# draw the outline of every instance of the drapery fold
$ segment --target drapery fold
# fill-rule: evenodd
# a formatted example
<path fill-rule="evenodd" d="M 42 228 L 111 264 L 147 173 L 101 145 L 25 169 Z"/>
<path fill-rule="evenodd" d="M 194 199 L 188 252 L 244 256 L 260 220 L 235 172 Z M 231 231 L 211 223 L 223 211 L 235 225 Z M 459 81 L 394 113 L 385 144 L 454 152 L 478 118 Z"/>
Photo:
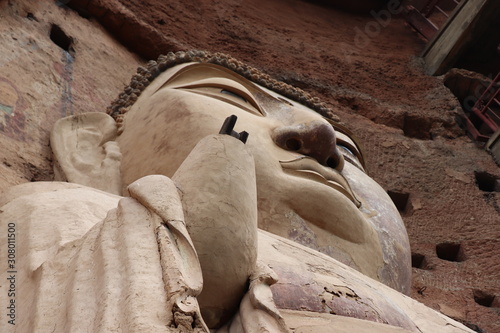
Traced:
<path fill-rule="evenodd" d="M 17 323 L 6 329 L 21 332 L 140 332 L 183 332 L 183 325 L 195 331 L 207 331 L 199 317 L 199 311 L 195 296 L 201 289 L 201 280 L 197 284 L 199 289 L 193 291 L 183 279 L 190 271 L 176 272 L 186 259 L 176 246 L 183 241 L 177 239 L 160 216 L 139 203 L 136 199 L 128 197 L 119 199 L 99 191 L 61 183 L 58 190 L 19 197 L 3 207 L 10 216 L 2 216 L 2 222 L 13 219 L 27 218 L 17 224 L 19 262 L 28 261 L 33 263 L 17 273 L 18 293 Z M 49 206 L 59 207 L 59 214 L 51 214 L 58 222 L 48 225 L 52 217 L 38 200 L 50 200 Z M 76 229 L 71 231 L 85 234 L 80 238 L 66 238 L 73 223 Z M 78 204 L 70 201 L 74 191 L 78 191 Z M 97 217 L 109 209 L 105 218 L 99 221 Z M 90 217 L 89 210 L 93 210 L 94 206 L 102 206 L 93 211 L 96 215 Z M 24 214 L 18 215 L 20 205 L 24 206 Z M 161 259 L 160 252 L 172 256 Z M 39 252 L 33 251 L 33 244 L 37 244 Z M 14 205 L 19 208 L 12 212 Z M 28 267 L 37 268 L 32 272 Z M 64 243 L 61 239 L 70 240 Z M 38 239 L 45 235 L 46 239 Z M 193 270 L 200 270 L 195 266 Z"/>

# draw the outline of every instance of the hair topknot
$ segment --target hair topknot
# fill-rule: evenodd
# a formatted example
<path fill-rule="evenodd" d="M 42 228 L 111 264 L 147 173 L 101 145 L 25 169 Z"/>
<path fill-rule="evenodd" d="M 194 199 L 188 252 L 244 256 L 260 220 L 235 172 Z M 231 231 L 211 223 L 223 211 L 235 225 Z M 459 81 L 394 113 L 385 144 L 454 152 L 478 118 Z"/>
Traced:
<path fill-rule="evenodd" d="M 229 69 L 251 81 L 284 96 L 302 104 L 314 110 L 324 116 L 338 122 L 339 118 L 323 103 L 317 98 L 300 89 L 280 81 L 274 79 L 259 70 L 223 53 L 213 53 L 206 51 L 192 50 L 187 52 L 181 51 L 175 53 L 171 52 L 165 55 L 160 55 L 156 61 L 151 60 L 147 63 L 147 67 L 139 66 L 136 73 L 132 77 L 131 81 L 111 104 L 107 109 L 107 113 L 115 119 L 119 127 L 121 127 L 124 115 L 150 83 L 164 71 L 176 65 L 190 62 L 209 63 L 219 65 Z"/>

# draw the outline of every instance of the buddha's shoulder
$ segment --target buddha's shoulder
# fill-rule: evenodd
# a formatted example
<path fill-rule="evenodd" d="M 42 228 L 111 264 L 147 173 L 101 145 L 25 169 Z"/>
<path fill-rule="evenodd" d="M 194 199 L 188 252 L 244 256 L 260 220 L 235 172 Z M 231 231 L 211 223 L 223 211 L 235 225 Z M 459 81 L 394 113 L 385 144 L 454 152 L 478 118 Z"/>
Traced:
<path fill-rule="evenodd" d="M 104 199 L 117 200 L 121 197 L 115 195 L 82 185 L 73 183 L 53 181 L 42 181 L 40 182 L 33 182 L 17 185 L 6 189 L 0 193 L 0 207 L 1 207 L 11 202 L 22 198 L 25 200 L 35 200 L 38 198 L 51 197 L 55 198 L 60 197 L 61 200 L 72 194 L 73 196 L 78 195 L 83 199 L 88 198 L 94 198 L 90 200 L 96 201 Z"/>
<path fill-rule="evenodd" d="M 19 228 L 26 228 L 43 225 L 51 226 L 57 229 L 66 225 L 71 221 L 80 225 L 92 225 L 106 216 L 108 211 L 116 207 L 121 197 L 78 184 L 62 182 L 32 182 L 11 187 L 0 194 L 0 224 L 15 220 Z"/>

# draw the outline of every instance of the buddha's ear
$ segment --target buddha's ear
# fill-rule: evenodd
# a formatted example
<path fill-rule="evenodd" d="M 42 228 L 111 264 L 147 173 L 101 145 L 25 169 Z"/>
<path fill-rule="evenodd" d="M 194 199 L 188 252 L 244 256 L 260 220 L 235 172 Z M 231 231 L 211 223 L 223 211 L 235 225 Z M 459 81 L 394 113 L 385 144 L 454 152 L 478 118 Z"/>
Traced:
<path fill-rule="evenodd" d="M 51 133 L 50 141 L 54 157 L 54 170 L 56 180 L 65 181 L 84 185 L 115 194 L 121 194 L 121 178 L 120 169 L 121 155 L 119 147 L 115 139 L 117 135 L 117 127 L 115 121 L 108 115 L 104 113 L 86 113 L 60 119 L 55 124 Z"/>

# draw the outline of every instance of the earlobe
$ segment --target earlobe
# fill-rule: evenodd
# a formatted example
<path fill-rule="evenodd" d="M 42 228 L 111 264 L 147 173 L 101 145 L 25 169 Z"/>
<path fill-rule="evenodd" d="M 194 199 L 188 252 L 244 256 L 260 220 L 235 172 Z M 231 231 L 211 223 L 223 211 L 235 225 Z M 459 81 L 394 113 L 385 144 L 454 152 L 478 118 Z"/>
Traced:
<path fill-rule="evenodd" d="M 114 120 L 108 114 L 95 112 L 72 116 L 61 119 L 56 122 L 51 133 L 50 142 L 54 158 L 54 171 L 56 180 L 71 182 L 91 187 L 115 194 L 121 194 L 122 187 L 120 170 L 121 156 L 119 147 L 115 140 L 117 135 L 117 126 Z"/>

